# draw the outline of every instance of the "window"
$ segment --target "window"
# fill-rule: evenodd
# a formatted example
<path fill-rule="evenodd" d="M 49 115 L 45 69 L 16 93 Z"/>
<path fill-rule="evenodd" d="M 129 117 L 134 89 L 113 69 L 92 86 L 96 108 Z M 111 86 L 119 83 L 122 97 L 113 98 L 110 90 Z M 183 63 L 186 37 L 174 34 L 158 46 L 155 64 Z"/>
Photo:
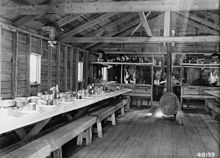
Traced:
<path fill-rule="evenodd" d="M 78 82 L 83 82 L 83 62 L 78 62 Z"/>
<path fill-rule="evenodd" d="M 102 67 L 102 80 L 107 81 L 108 77 L 107 79 L 108 76 L 107 73 L 108 75 L 107 71 L 107 67 Z"/>
<path fill-rule="evenodd" d="M 41 55 L 32 53 L 30 56 L 30 83 L 33 84 L 40 84 L 41 78 Z"/>

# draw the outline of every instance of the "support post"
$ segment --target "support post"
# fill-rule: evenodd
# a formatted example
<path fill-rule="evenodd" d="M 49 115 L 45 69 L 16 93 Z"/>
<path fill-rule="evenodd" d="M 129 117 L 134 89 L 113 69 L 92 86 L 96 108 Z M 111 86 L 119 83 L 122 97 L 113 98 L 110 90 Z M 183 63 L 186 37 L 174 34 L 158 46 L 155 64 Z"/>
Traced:
<path fill-rule="evenodd" d="M 13 32 L 13 55 L 12 59 L 13 57 L 12 70 L 12 94 L 13 92 L 12 98 L 15 98 L 17 95 L 17 76 L 18 60 L 18 32 L 17 30 L 14 34 Z"/>
<path fill-rule="evenodd" d="M 58 43 L 57 48 L 57 72 L 56 81 L 57 85 L 60 85 L 60 43 Z"/>
<path fill-rule="evenodd" d="M 2 58 L 1 59 L 2 51 L 2 47 L 1 49 L 2 41 L 2 27 L 0 24 L 0 77 L 1 75 L 1 60 Z M 0 79 L 0 101 L 2 98 L 1 85 L 1 76 Z"/>
<path fill-rule="evenodd" d="M 172 81 L 171 83 L 172 79 L 172 48 L 171 43 L 167 43 L 166 45 L 167 51 L 167 59 L 166 57 L 167 65 L 167 92 L 172 92 Z"/>
<path fill-rule="evenodd" d="M 30 34 L 26 35 L 28 36 L 27 39 L 27 49 L 26 56 L 27 62 L 26 77 L 26 97 L 30 96 L 30 61 L 31 47 L 31 35 Z"/>
<path fill-rule="evenodd" d="M 64 51 L 64 89 L 66 92 L 68 88 L 67 81 L 67 58 L 68 48 L 69 47 L 65 46 Z"/>

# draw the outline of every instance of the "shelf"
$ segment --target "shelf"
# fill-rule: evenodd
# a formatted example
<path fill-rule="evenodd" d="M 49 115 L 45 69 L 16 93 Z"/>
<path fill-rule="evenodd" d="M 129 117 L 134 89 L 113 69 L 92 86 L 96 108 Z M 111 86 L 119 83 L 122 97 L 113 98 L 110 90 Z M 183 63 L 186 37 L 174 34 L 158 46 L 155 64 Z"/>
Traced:
<path fill-rule="evenodd" d="M 193 64 L 187 63 L 183 63 L 182 66 L 185 67 L 191 67 L 202 68 L 206 67 L 209 68 L 210 67 L 215 68 L 219 68 L 220 66 L 220 64 Z"/>
<path fill-rule="evenodd" d="M 173 68 L 181 68 L 181 66 L 179 65 L 172 65 Z M 163 66 L 156 65 L 153 66 L 156 67 L 161 67 Z M 166 68 L 168 66 L 164 66 Z"/>
<path fill-rule="evenodd" d="M 150 63 L 137 63 L 123 62 L 92 62 L 92 64 L 96 64 L 107 65 L 131 65 L 146 66 L 150 66 L 154 64 Z"/>

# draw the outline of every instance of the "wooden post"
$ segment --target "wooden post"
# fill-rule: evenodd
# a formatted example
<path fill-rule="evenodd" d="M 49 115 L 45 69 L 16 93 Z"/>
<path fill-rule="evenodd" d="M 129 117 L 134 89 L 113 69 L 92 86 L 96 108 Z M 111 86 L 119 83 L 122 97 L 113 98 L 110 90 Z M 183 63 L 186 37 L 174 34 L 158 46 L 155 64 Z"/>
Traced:
<path fill-rule="evenodd" d="M 171 83 L 172 79 L 172 48 L 171 43 L 167 43 L 166 45 L 167 51 L 167 59 L 166 57 L 167 65 L 167 92 L 172 92 L 172 81 Z"/>
<path fill-rule="evenodd" d="M 151 105 L 153 105 L 153 91 L 154 77 L 154 71 L 153 66 L 153 62 L 152 60 L 151 71 Z M 152 55 L 152 59 L 153 61 L 153 57 Z"/>
<path fill-rule="evenodd" d="M 71 46 L 70 59 L 70 89 L 73 90 L 73 49 Z"/>
<path fill-rule="evenodd" d="M 28 36 L 27 39 L 27 48 L 26 57 L 27 61 L 26 76 L 26 95 L 27 97 L 30 96 L 30 61 L 31 47 L 31 35 L 30 34 L 26 35 Z"/>
<path fill-rule="evenodd" d="M 42 54 L 43 54 L 43 48 L 42 48 L 42 38 L 39 39 L 41 41 L 39 43 L 40 52 L 39 53 L 41 56 L 42 57 Z M 41 84 L 38 85 L 38 92 L 40 92 L 41 91 Z M 40 73 L 42 72 L 42 68 Z M 40 82 L 40 83 L 42 83 Z M 41 58 L 42 59 L 42 58 Z M 42 64 L 42 63 L 41 64 Z M 41 65 L 42 66 L 42 65 Z"/>
<path fill-rule="evenodd" d="M 75 60 L 75 71 L 76 69 L 75 74 L 75 89 L 78 89 L 78 67 L 79 57 L 79 53 L 80 53 L 78 48 L 76 53 Z"/>
<path fill-rule="evenodd" d="M 12 59 L 13 57 L 12 70 L 12 98 L 15 98 L 17 95 L 17 75 L 18 59 L 18 32 L 17 30 L 14 34 L 13 32 L 13 55 Z"/>
<path fill-rule="evenodd" d="M 60 43 L 58 43 L 57 48 L 57 69 L 56 72 L 57 70 L 56 81 L 57 85 L 60 85 Z"/>
<path fill-rule="evenodd" d="M 68 88 L 67 83 L 67 58 L 68 48 L 69 47 L 65 46 L 64 55 L 64 89 L 66 92 Z"/>
<path fill-rule="evenodd" d="M 167 89 L 168 92 L 172 92 L 172 87 L 171 83 L 172 77 L 172 47 L 171 43 L 166 43 L 165 46 L 166 46 L 167 56 L 166 60 L 167 62 Z M 166 37 L 170 37 L 171 27 L 171 12 L 169 11 L 165 11 L 164 20 L 164 36 Z"/>
<path fill-rule="evenodd" d="M 85 62 L 84 67 L 84 88 L 87 86 L 88 82 L 88 72 L 89 74 L 88 69 L 88 53 L 86 52 L 84 52 L 84 57 L 85 55 L 84 60 L 85 58 L 84 64 Z"/>
<path fill-rule="evenodd" d="M 1 59 L 2 51 L 2 47 L 1 49 L 2 41 L 2 27 L 0 24 L 0 101 L 2 99 L 1 86 L 1 60 L 2 58 Z"/>
<path fill-rule="evenodd" d="M 51 78 L 52 72 L 51 74 L 52 70 L 51 72 L 52 65 L 51 67 L 52 63 L 52 47 L 49 46 L 48 59 L 48 72 L 47 85 L 47 87 L 48 91 L 51 87 Z"/>

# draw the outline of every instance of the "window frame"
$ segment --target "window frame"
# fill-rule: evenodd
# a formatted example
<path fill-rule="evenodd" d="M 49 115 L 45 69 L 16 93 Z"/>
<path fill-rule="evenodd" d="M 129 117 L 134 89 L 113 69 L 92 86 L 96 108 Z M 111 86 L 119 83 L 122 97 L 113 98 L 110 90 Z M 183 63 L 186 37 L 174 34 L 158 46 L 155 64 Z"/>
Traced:
<path fill-rule="evenodd" d="M 34 53 L 30 53 L 30 66 L 29 64 L 30 72 L 29 71 L 30 78 L 29 76 L 30 85 L 37 85 L 41 84 L 41 67 L 42 55 L 40 54 Z M 31 56 L 34 55 L 37 57 L 36 70 L 36 81 L 34 82 L 31 81 L 31 75 L 33 74 L 30 74 L 34 72 L 31 71 Z"/>

